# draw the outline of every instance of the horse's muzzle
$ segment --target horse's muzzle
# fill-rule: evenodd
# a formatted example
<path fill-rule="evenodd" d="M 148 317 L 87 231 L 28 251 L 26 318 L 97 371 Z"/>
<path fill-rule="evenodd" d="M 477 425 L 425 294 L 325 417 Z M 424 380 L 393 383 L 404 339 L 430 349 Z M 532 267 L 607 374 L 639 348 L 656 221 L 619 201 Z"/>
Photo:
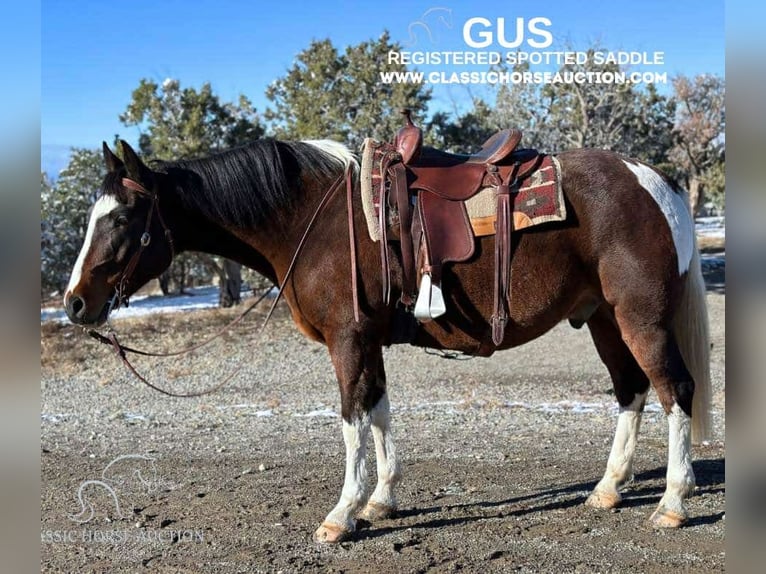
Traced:
<path fill-rule="evenodd" d="M 97 326 L 103 324 L 107 319 L 109 308 L 109 302 L 107 301 L 95 317 L 82 297 L 75 295 L 70 295 L 65 298 L 65 310 L 68 317 L 73 323 L 80 325 Z"/>

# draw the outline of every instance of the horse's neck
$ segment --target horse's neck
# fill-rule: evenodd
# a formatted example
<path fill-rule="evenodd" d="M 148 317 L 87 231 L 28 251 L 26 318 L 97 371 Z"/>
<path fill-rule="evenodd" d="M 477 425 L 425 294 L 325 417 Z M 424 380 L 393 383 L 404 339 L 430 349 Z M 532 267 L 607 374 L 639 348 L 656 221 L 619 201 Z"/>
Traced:
<path fill-rule="evenodd" d="M 201 213 L 182 207 L 179 201 L 168 201 L 172 215 L 168 218 L 177 253 L 189 251 L 205 253 L 224 257 L 240 263 L 255 270 L 270 279 L 275 280 L 274 268 L 264 255 L 263 248 L 259 249 L 259 245 L 264 245 L 264 241 L 253 241 L 258 234 L 251 234 L 251 240 L 247 241 L 239 231 L 210 220 Z"/>
<path fill-rule="evenodd" d="M 304 211 L 299 210 L 280 219 L 280 224 L 265 225 L 260 230 L 212 221 L 202 213 L 182 204 L 178 198 L 172 198 L 169 207 L 172 219 L 170 224 L 178 251 L 196 251 L 224 257 L 238 262 L 257 271 L 276 283 L 279 274 L 288 263 L 292 254 L 293 244 L 297 244 L 306 218 Z"/>

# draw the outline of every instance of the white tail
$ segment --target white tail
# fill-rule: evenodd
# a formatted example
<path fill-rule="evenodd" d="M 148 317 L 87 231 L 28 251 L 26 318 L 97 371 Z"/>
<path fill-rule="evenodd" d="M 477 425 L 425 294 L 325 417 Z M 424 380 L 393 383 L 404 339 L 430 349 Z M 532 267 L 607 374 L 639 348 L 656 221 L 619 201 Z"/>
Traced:
<path fill-rule="evenodd" d="M 711 438 L 711 416 L 710 341 L 708 317 L 706 301 L 706 288 L 702 274 L 699 253 L 695 239 L 695 245 L 687 277 L 687 282 L 680 306 L 675 316 L 673 328 L 675 337 L 685 364 L 695 383 L 692 411 L 692 443 L 699 444 Z"/>

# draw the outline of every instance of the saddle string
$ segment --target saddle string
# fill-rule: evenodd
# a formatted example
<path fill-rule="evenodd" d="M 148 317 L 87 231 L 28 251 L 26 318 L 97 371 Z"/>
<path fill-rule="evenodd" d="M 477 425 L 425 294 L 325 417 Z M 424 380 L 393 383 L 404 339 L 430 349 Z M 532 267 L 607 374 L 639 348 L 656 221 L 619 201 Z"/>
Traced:
<path fill-rule="evenodd" d="M 210 388 L 200 391 L 188 393 L 176 393 L 162 388 L 151 383 L 136 370 L 127 358 L 127 352 L 148 356 L 165 357 L 182 355 L 205 346 L 220 336 L 228 329 L 240 321 L 266 297 L 273 287 L 272 286 L 236 318 L 205 341 L 179 351 L 158 353 L 138 350 L 123 345 L 118 341 L 115 331 L 110 327 L 106 336 L 92 328 L 87 333 L 94 339 L 102 343 L 111 345 L 117 355 L 132 373 L 142 382 L 154 390 L 171 397 L 184 398 L 196 397 L 210 394 L 218 390 L 231 380 L 245 365 L 240 365 L 221 382 Z M 346 179 L 348 208 L 349 213 L 352 269 L 352 283 L 355 318 L 358 322 L 358 299 L 356 285 L 356 260 L 355 239 L 353 231 L 352 189 L 353 185 L 350 166 L 334 182 L 323 197 L 311 218 L 298 244 L 276 295 L 256 335 L 256 343 L 260 339 L 280 300 L 295 267 L 299 256 L 318 217 L 325 208 L 330 198 Z M 117 286 L 114 298 L 118 300 L 117 308 L 123 295 L 119 290 L 128 271 L 126 267 L 126 271 Z M 131 261 L 132 265 L 130 272 L 131 274 L 145 245 L 142 237 L 142 245 Z M 151 218 L 151 209 L 147 219 L 147 236 Z M 131 180 L 127 181 L 141 188 L 144 193 L 148 193 L 144 188 Z M 170 237 L 169 231 L 162 221 L 167 236 Z M 114 302 L 110 302 L 110 311 L 114 306 Z M 154 197 L 156 206 L 156 193 Z M 131 189 L 137 188 L 130 185 Z M 172 242 L 171 249 L 174 253 Z"/>
<path fill-rule="evenodd" d="M 353 305 L 354 317 L 356 323 L 360 323 L 359 310 L 357 276 L 357 267 L 356 244 L 354 219 L 353 204 L 353 185 L 351 169 L 347 169 L 345 174 L 346 182 L 346 190 L 348 226 L 350 249 L 351 283 Z"/>

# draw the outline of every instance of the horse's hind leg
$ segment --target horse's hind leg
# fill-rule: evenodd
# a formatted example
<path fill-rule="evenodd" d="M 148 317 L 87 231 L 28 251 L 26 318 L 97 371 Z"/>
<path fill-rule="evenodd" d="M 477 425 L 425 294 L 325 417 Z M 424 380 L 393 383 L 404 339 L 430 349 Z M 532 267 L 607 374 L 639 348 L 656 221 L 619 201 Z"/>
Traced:
<path fill-rule="evenodd" d="M 615 313 L 623 338 L 642 369 L 648 377 L 667 416 L 669 434 L 666 490 L 650 521 L 657 527 L 678 527 L 686 521 L 688 517 L 683 500 L 693 491 L 695 484 L 691 455 L 691 419 L 694 382 L 683 360 L 671 326 L 661 319 L 666 313 L 656 313 L 657 320 L 651 321 L 647 312 L 652 302 L 647 300 L 640 304 L 616 306 Z"/>
<path fill-rule="evenodd" d="M 371 424 L 375 435 L 379 461 L 378 465 L 379 481 L 373 500 L 383 513 L 389 507 L 394 510 L 393 486 L 399 478 L 399 472 L 388 423 L 388 403 L 385 393 L 385 378 L 382 362 L 382 350 L 381 345 L 361 340 L 361 334 L 354 333 L 336 339 L 330 346 L 330 352 L 340 386 L 343 433 L 346 450 L 346 466 L 344 483 L 339 501 L 315 533 L 315 539 L 320 542 L 337 543 L 347 539 L 356 527 L 355 517 L 366 502 L 367 471 L 365 462 L 367 445 Z M 383 443 L 378 446 L 378 439 Z"/>
<path fill-rule="evenodd" d="M 619 408 L 616 431 L 605 473 L 585 503 L 597 508 L 615 508 L 621 501 L 619 487 L 632 478 L 633 473 L 632 468 L 641 418 L 649 385 L 649 381 L 622 339 L 611 311 L 602 306 L 587 322 L 592 337 L 600 357 L 606 366 L 612 379 Z"/>

